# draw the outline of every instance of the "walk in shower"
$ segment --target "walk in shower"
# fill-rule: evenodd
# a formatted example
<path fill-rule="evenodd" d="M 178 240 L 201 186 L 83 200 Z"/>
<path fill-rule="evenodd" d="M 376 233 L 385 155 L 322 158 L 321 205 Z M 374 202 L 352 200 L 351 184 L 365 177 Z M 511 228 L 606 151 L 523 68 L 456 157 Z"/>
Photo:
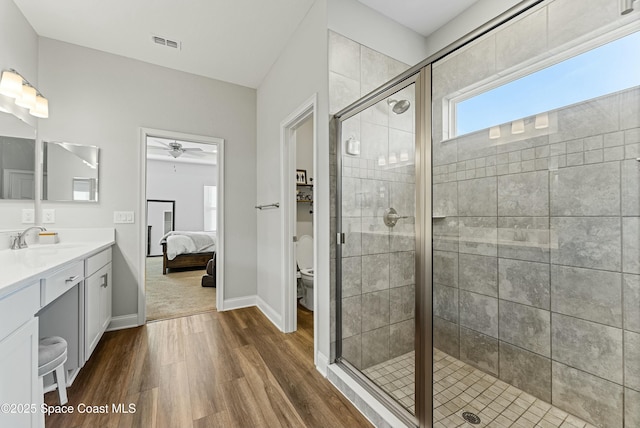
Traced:
<path fill-rule="evenodd" d="M 618 0 L 596 0 L 578 16 L 567 1 L 557 0 L 533 4 L 491 29 L 410 70 L 336 114 L 336 221 L 335 358 L 342 366 L 408 424 L 445 428 L 462 426 L 585 427 L 630 428 L 640 426 L 640 61 L 637 54 L 640 43 L 639 12 L 621 15 Z"/>

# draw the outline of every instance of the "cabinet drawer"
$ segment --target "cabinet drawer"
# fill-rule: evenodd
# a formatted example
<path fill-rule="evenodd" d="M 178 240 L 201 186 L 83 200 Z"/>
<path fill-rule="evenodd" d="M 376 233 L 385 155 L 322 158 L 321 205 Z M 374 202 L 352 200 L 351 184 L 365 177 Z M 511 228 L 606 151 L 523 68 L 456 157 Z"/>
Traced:
<path fill-rule="evenodd" d="M 80 282 L 84 279 L 84 265 L 83 261 L 77 261 L 67 265 L 55 273 L 41 280 L 41 306 L 45 306 Z"/>
<path fill-rule="evenodd" d="M 40 289 L 37 282 L 36 282 L 1 299 L 0 300 L 0 313 L 2 316 L 2 322 L 0 322 L 0 341 L 27 321 L 33 317 L 40 307 Z"/>
<path fill-rule="evenodd" d="M 110 246 L 109 248 L 86 259 L 86 276 L 88 277 L 107 264 L 112 261 L 112 250 Z"/>

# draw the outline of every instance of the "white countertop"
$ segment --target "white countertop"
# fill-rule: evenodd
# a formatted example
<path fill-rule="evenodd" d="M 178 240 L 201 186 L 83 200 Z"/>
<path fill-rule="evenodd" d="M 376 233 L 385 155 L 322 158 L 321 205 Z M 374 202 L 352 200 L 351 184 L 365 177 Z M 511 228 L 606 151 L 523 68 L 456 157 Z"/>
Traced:
<path fill-rule="evenodd" d="M 5 249 L 0 251 L 0 298 L 26 286 L 56 270 L 63 264 L 77 260 L 81 260 L 91 255 L 99 252 L 109 247 L 115 243 L 114 232 L 110 233 L 86 234 L 88 240 L 74 239 L 76 234 L 69 234 L 67 239 L 61 238 L 62 243 L 54 244 L 41 244 L 31 245 L 27 248 L 18 250 Z"/>

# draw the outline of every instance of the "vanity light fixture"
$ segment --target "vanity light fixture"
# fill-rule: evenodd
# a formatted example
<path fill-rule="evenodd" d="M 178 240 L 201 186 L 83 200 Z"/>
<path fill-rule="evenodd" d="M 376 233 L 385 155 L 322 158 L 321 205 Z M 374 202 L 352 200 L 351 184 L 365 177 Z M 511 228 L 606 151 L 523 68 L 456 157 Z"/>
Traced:
<path fill-rule="evenodd" d="M 489 139 L 496 139 L 500 138 L 501 135 L 500 126 L 494 126 L 490 128 L 489 133 Z"/>
<path fill-rule="evenodd" d="M 534 128 L 537 129 L 541 129 L 548 128 L 549 124 L 549 120 L 548 113 L 544 112 L 546 113 L 541 113 L 535 116 Z"/>
<path fill-rule="evenodd" d="M 514 134 L 519 134 L 524 133 L 525 129 L 524 122 L 523 118 L 512 122 L 511 127 L 511 133 Z"/>
<path fill-rule="evenodd" d="M 18 72 L 13 69 L 2 71 L 0 82 L 0 94 L 13 98 L 18 106 L 29 109 L 29 113 L 34 116 L 40 118 L 48 118 L 48 100 L 31 84 Z"/>

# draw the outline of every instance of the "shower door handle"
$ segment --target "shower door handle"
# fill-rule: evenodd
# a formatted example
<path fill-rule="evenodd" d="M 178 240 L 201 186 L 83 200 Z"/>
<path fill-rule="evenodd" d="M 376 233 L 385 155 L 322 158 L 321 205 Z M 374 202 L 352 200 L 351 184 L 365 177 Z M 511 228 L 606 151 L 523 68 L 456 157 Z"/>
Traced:
<path fill-rule="evenodd" d="M 399 219 L 405 219 L 410 217 L 408 216 L 403 216 L 399 215 L 395 209 L 391 207 L 384 211 L 383 220 L 386 226 L 390 227 L 394 227 Z"/>

